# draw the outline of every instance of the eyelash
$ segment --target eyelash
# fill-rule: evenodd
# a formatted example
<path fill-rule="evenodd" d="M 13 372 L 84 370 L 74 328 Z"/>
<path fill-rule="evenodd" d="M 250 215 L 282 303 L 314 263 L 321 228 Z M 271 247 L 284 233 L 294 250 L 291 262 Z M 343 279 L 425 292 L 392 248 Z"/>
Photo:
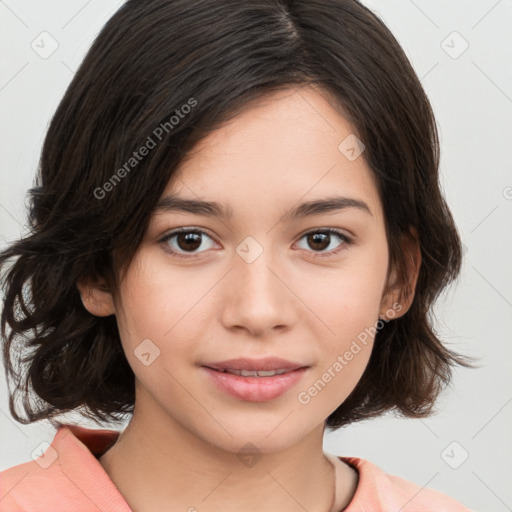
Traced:
<path fill-rule="evenodd" d="M 352 239 L 348 237 L 341 231 L 335 228 L 327 228 L 325 229 L 318 229 L 307 232 L 301 236 L 300 240 L 309 235 L 318 233 L 325 234 L 333 234 L 340 238 L 344 242 L 338 249 L 325 253 L 314 253 L 314 251 L 306 251 L 309 252 L 313 252 L 316 258 L 330 257 L 336 255 L 346 249 L 346 245 L 350 245 L 352 243 Z M 164 246 L 164 250 L 168 253 L 179 258 L 188 259 L 194 258 L 195 254 L 185 255 L 170 248 L 167 242 L 180 233 L 192 233 L 205 235 L 209 238 L 214 239 L 203 230 L 192 228 L 179 228 L 164 236 L 159 242 Z"/>

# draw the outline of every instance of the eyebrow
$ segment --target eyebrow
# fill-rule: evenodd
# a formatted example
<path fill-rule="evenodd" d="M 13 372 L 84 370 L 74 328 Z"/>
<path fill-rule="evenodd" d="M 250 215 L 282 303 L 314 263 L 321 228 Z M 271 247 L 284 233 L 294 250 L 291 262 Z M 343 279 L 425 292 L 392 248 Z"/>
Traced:
<path fill-rule="evenodd" d="M 155 213 L 164 212 L 182 212 L 219 218 L 225 220 L 230 220 L 233 216 L 233 211 L 231 207 L 214 201 L 206 201 L 194 199 L 189 199 L 171 195 L 163 198 L 158 202 L 155 208 Z M 330 197 L 304 202 L 293 208 L 286 213 L 282 219 L 289 220 L 330 213 L 351 208 L 355 208 L 374 216 L 367 203 L 361 200 L 353 198 L 338 196 Z"/>

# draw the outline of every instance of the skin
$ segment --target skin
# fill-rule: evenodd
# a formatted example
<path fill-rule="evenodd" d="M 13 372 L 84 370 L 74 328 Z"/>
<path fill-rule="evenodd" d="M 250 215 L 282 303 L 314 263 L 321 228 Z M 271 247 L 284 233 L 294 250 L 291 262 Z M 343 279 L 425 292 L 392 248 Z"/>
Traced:
<path fill-rule="evenodd" d="M 258 102 L 204 139 L 181 165 L 162 196 L 172 193 L 182 197 L 216 201 L 230 207 L 235 213 L 230 221 L 183 212 L 167 212 L 153 215 L 149 229 L 116 294 L 106 288 L 101 278 L 78 284 L 84 306 L 95 316 L 116 315 L 125 354 L 136 376 L 136 400 L 133 418 L 116 443 L 99 461 L 134 511 L 173 510 L 226 511 L 296 511 L 321 512 L 339 510 L 349 504 L 357 486 L 357 472 L 340 460 L 336 470 L 336 504 L 331 510 L 332 470 L 322 451 L 325 420 L 351 393 L 367 365 L 373 343 L 372 337 L 343 369 L 307 404 L 300 403 L 296 395 L 313 385 L 364 330 L 376 325 L 379 314 L 398 317 L 406 313 L 414 296 L 404 300 L 393 269 L 388 269 L 388 251 L 383 212 L 372 172 L 362 156 L 351 162 L 337 147 L 354 129 L 321 91 L 310 86 L 279 91 Z M 249 402 L 232 397 L 215 388 L 200 369 L 200 365 L 235 357 L 257 358 L 274 355 L 311 365 L 301 381 L 285 394 L 266 402 Z M 334 193 L 366 201 L 372 214 L 354 208 L 293 220 L 283 220 L 283 215 L 299 202 L 327 197 Z M 198 228 L 207 232 L 192 252 L 179 236 L 161 244 L 163 236 L 178 227 Z M 332 234 L 323 245 L 315 246 L 304 233 L 333 227 L 352 237 L 351 245 Z M 161 351 L 159 357 L 146 367 L 133 352 L 147 338 Z M 250 235 L 264 251 L 249 264 L 235 250 Z M 247 442 L 254 444 L 262 457 L 249 468 L 236 455 Z M 412 254 L 409 280 L 414 291 L 420 262 L 418 244 L 402 247 Z M 190 258 L 182 259 L 165 252 L 166 245 Z M 318 257 L 331 252 L 342 247 L 340 253 Z M 388 278 L 391 286 L 385 293 Z"/>

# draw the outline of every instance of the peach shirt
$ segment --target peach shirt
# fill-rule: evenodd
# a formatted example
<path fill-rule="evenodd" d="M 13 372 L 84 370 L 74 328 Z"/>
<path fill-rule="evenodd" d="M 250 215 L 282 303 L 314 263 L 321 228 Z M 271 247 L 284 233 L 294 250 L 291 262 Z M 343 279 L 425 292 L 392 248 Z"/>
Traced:
<path fill-rule="evenodd" d="M 51 444 L 42 455 L 35 460 L 17 465 L 0 472 L 0 512 L 131 512 L 129 506 L 97 459 L 114 443 L 119 435 L 119 431 L 90 429 L 68 424 L 58 429 Z M 368 461 L 353 457 L 338 457 L 343 461 L 353 466 L 359 472 L 359 483 L 353 499 L 344 512 L 449 512 L 470 512 L 468 508 L 442 493 L 420 486 L 396 476 L 388 475 Z"/>

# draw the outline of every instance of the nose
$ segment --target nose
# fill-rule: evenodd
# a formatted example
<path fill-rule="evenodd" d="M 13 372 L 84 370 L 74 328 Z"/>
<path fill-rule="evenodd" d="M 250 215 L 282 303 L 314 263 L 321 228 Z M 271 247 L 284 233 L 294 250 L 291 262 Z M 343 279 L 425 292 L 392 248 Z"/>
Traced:
<path fill-rule="evenodd" d="M 233 268 L 226 278 L 222 295 L 221 319 L 227 329 L 246 329 L 253 337 L 265 337 L 273 330 L 285 330 L 290 328 L 296 320 L 300 302 L 293 292 L 291 283 L 287 282 L 287 274 L 270 250 L 263 250 L 256 259 L 248 258 L 236 254 L 233 260 Z"/>

